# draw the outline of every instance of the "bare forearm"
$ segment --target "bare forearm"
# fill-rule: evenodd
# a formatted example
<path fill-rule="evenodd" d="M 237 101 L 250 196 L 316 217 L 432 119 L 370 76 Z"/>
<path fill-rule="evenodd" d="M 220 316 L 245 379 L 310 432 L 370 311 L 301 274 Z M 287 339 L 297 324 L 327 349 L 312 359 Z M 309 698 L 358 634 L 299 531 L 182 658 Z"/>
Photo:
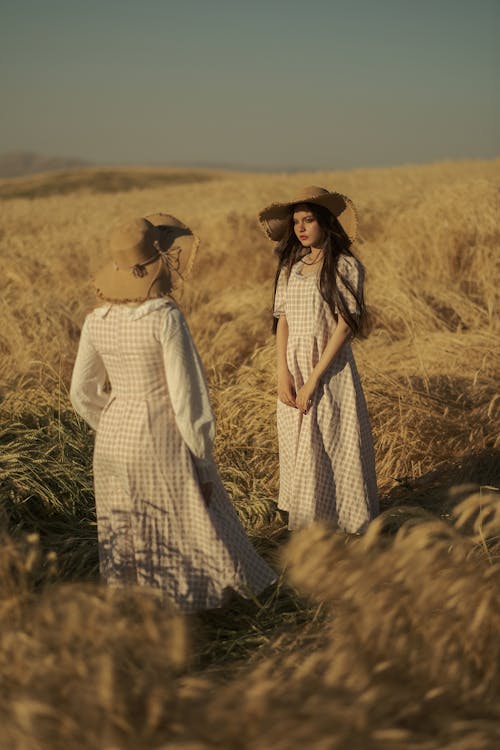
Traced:
<path fill-rule="evenodd" d="M 298 390 L 295 401 L 296 407 L 306 415 L 312 403 L 313 395 L 321 378 L 340 351 L 342 347 L 350 336 L 350 329 L 343 319 L 339 316 L 338 324 L 334 332 L 330 338 L 320 358 L 304 385 Z"/>
<path fill-rule="evenodd" d="M 288 406 L 295 408 L 296 389 L 293 377 L 288 368 L 287 357 L 288 331 L 288 325 L 285 316 L 280 316 L 276 333 L 277 343 L 277 375 L 278 397 L 280 401 Z"/>
<path fill-rule="evenodd" d="M 285 316 L 283 315 L 279 317 L 276 335 L 277 357 L 277 367 L 278 373 L 286 371 L 288 369 L 287 360 L 288 329 L 288 324 Z"/>
<path fill-rule="evenodd" d="M 309 379 L 314 386 L 318 383 L 320 379 L 342 348 L 345 343 L 350 337 L 350 328 L 339 315 L 339 322 L 334 332 L 330 338 L 320 358 L 310 375 Z"/>

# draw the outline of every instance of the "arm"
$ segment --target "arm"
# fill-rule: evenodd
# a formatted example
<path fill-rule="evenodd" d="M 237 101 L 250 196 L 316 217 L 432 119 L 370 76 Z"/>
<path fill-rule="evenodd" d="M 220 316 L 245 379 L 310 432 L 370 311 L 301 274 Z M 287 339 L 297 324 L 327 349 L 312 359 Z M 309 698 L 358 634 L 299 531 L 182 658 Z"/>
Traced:
<path fill-rule="evenodd" d="M 287 359 L 288 325 L 285 315 L 280 315 L 276 332 L 277 362 L 278 399 L 289 406 L 296 407 L 295 400 L 296 393 L 293 378 L 288 368 Z"/>
<path fill-rule="evenodd" d="M 106 380 L 106 372 L 103 361 L 97 352 L 91 340 L 86 319 L 82 328 L 77 356 L 75 361 L 70 388 L 70 400 L 76 412 L 95 430 L 97 429 L 101 413 L 109 399 L 109 393 L 105 392 L 104 387 Z"/>
<path fill-rule="evenodd" d="M 297 394 L 297 405 L 303 412 L 307 413 L 309 402 L 322 376 L 340 351 L 342 347 L 351 334 L 351 329 L 339 313 L 336 328 L 329 340 L 317 364 L 311 373 L 307 381 Z M 353 256 L 341 255 L 338 262 L 338 273 L 336 281 L 339 293 L 343 298 L 348 309 L 354 315 L 360 315 L 359 302 L 363 295 L 364 271 L 362 264 Z M 348 280 L 351 287 L 357 292 L 355 296 L 345 284 L 344 279 Z"/>
<path fill-rule="evenodd" d="M 175 308 L 168 311 L 162 335 L 163 354 L 167 384 L 177 426 L 192 455 L 197 471 L 205 498 L 210 493 L 206 485 L 210 485 L 214 470 L 212 451 L 215 434 L 215 419 L 211 408 L 208 388 L 202 363 L 186 322 L 181 312 Z"/>
<path fill-rule="evenodd" d="M 309 406 L 309 402 L 321 378 L 340 351 L 342 347 L 351 334 L 350 327 L 339 314 L 337 325 L 324 350 L 318 362 L 312 371 L 305 384 L 298 391 L 296 400 L 297 406 L 303 413 L 307 413 Z"/>
<path fill-rule="evenodd" d="M 277 383 L 278 397 L 281 402 L 292 407 L 296 407 L 295 400 L 296 393 L 293 378 L 288 368 L 287 359 L 288 329 L 288 323 L 286 317 L 286 297 L 288 280 L 288 276 L 286 268 L 282 268 L 279 275 L 275 291 L 274 306 L 273 314 L 278 320 L 276 332 L 277 358 Z"/>

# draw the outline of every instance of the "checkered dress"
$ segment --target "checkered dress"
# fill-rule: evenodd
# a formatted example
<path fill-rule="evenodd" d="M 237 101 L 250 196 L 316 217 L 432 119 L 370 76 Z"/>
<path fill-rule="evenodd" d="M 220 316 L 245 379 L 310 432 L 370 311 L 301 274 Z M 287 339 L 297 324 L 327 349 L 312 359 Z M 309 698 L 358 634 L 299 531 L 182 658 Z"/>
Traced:
<path fill-rule="evenodd" d="M 162 336 L 165 329 L 165 316 L 174 314 L 172 306 L 168 304 L 132 318 L 125 306 L 113 305 L 102 313 L 102 308 L 91 313 L 85 321 L 72 383 L 72 399 L 75 407 L 92 424 L 98 413 L 94 457 L 94 477 L 101 573 L 109 584 L 142 584 L 156 588 L 184 612 L 220 607 L 232 589 L 244 596 L 259 592 L 276 579 L 276 575 L 258 555 L 252 546 L 223 487 L 215 467 L 212 471 L 213 493 L 208 509 L 202 496 L 196 463 L 179 429 L 169 393 L 166 370 L 177 363 L 170 361 Z M 106 374 L 111 384 L 111 392 L 103 401 L 101 381 Z M 95 381 L 96 398 L 89 398 L 89 382 Z M 192 417 L 202 421 L 199 412 Z M 183 315 L 175 308 L 176 316 Z"/>
<path fill-rule="evenodd" d="M 346 342 L 323 376 L 312 398 L 312 405 L 306 415 L 278 400 L 277 411 L 280 469 L 279 507 L 289 512 L 289 528 L 296 529 L 320 519 L 336 520 L 341 529 L 349 533 L 362 532 L 378 513 L 378 500 L 372 437 L 366 404 L 350 344 Z M 305 383 L 325 348 L 337 324 L 318 287 L 318 275 L 301 275 L 303 264 L 300 260 L 293 267 L 288 280 L 285 268 L 281 272 L 276 290 L 274 316 L 286 315 L 288 326 L 287 362 L 297 390 Z M 363 268 L 353 257 L 342 255 L 339 259 L 339 272 L 358 290 L 363 285 Z M 339 288 L 351 312 L 356 312 L 355 298 L 340 281 Z"/>

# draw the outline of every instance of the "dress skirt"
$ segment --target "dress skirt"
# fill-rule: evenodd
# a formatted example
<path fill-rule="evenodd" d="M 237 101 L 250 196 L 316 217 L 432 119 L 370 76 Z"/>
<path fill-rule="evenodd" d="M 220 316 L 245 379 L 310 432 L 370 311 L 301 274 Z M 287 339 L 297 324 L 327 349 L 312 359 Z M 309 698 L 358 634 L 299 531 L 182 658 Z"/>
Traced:
<path fill-rule="evenodd" d="M 247 597 L 257 594 L 276 579 L 276 574 L 255 551 L 226 493 L 214 464 L 209 462 L 212 497 L 207 508 L 203 495 L 198 465 L 180 430 L 165 372 L 193 354 L 193 346 L 175 353 L 176 362 L 172 360 L 174 349 L 168 348 L 162 338 L 170 316 L 175 315 L 186 342 L 187 328 L 180 312 L 175 307 L 150 305 L 142 315 L 140 309 L 133 318 L 122 305 L 99 309 L 87 316 L 84 328 L 87 355 L 81 354 L 76 372 L 82 372 L 81 381 L 88 383 L 99 362 L 111 385 L 111 393 L 98 417 L 93 464 L 101 575 L 107 583 L 117 585 L 145 585 L 156 589 L 164 599 L 174 602 L 184 613 L 219 607 L 233 591 Z M 76 376 L 73 391 L 81 413 L 91 413 L 78 393 L 83 391 Z M 198 435 L 204 416 L 192 408 L 192 433 Z M 183 383 L 188 394 L 190 383 Z"/>

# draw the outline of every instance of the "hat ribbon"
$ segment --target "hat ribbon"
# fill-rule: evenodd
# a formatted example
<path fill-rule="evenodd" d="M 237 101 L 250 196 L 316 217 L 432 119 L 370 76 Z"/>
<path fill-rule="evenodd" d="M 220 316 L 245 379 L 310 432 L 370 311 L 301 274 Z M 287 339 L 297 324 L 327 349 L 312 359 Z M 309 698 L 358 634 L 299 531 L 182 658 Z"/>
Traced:
<path fill-rule="evenodd" d="M 178 269 L 177 270 L 168 251 L 157 248 L 157 253 L 144 261 L 130 267 L 132 273 L 135 278 L 143 278 L 147 273 L 146 266 L 160 259 L 164 263 L 170 275 L 172 270 L 182 277 Z M 147 290 L 147 296 L 148 296 L 159 275 L 160 271 L 159 268 Z"/>
<path fill-rule="evenodd" d="M 130 269 L 134 277 L 138 278 L 142 278 L 148 273 L 145 267 L 160 259 L 170 268 L 169 258 L 167 257 L 168 251 L 164 251 L 158 248 L 157 249 L 157 253 L 149 258 L 145 260 L 130 267 Z"/>

